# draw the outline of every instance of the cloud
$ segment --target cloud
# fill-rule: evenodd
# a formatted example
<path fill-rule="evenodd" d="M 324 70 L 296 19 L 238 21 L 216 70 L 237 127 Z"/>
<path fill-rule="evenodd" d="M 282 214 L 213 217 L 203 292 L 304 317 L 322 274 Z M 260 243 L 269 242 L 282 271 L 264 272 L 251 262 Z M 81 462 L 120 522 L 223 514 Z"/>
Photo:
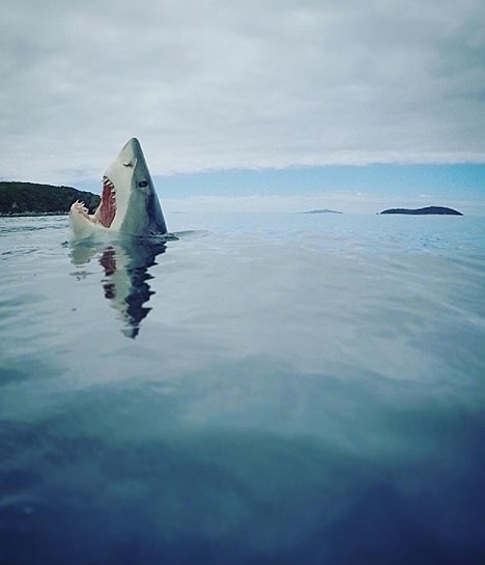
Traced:
<path fill-rule="evenodd" d="M 97 178 L 128 137 L 140 137 L 154 174 L 237 168 L 277 168 L 298 165 L 485 161 L 485 114 L 483 86 L 485 82 L 485 7 L 473 0 L 383 1 L 264 0 L 239 2 L 180 0 L 113 2 L 87 0 L 81 3 L 55 1 L 17 0 L 4 8 L 1 23 L 0 168 L 1 177 L 64 182 Z"/>

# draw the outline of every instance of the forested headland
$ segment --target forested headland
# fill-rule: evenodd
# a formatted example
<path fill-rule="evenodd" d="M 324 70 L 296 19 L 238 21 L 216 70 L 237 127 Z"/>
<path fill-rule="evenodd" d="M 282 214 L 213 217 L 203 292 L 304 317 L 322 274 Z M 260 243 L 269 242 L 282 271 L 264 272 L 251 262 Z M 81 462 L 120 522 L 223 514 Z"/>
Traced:
<path fill-rule="evenodd" d="M 455 215 L 462 216 L 462 213 L 454 209 L 448 207 L 438 206 L 427 206 L 429 207 L 418 208 L 420 209 L 397 208 L 393 208 L 382 211 L 380 214 L 394 214 L 417 215 Z"/>
<path fill-rule="evenodd" d="M 100 201 L 99 195 L 84 191 L 80 191 L 71 187 L 32 183 L 28 182 L 0 181 L 0 216 L 15 216 L 53 214 L 67 214 L 73 202 L 77 200 L 84 201 L 90 212 L 94 212 Z"/>

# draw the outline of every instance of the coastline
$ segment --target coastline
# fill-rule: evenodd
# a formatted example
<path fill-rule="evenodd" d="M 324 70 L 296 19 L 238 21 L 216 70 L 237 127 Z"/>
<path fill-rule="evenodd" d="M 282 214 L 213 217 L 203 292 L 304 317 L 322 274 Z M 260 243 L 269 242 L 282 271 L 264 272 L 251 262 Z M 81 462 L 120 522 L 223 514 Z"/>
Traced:
<path fill-rule="evenodd" d="M 49 216 L 65 216 L 69 215 L 69 212 L 62 211 L 48 212 L 36 212 L 24 211 L 26 212 L 8 213 L 0 212 L 0 217 L 4 218 L 15 217 L 28 217 Z"/>

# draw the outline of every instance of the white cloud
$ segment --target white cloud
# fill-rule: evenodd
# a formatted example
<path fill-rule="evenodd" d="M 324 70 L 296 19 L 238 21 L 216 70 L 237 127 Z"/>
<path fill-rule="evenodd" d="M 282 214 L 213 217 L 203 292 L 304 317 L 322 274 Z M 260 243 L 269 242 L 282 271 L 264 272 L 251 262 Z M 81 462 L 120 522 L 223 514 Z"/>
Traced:
<path fill-rule="evenodd" d="M 328 1 L 250 0 L 243 2 L 176 0 L 125 2 L 86 1 L 82 3 L 54 1 L 18 0 L 3 8 L 1 25 L 0 176 L 62 183 L 98 177 L 129 136 L 140 137 L 154 174 L 226 168 L 256 168 L 335 163 L 485 161 L 485 93 L 485 4 L 471 0 L 412 0 Z"/>

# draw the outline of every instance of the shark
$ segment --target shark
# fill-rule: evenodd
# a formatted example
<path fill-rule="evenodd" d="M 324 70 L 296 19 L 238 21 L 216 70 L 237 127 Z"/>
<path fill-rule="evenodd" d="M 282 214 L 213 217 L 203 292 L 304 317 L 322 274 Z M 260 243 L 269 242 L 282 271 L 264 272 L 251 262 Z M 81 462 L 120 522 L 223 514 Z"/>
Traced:
<path fill-rule="evenodd" d="M 92 238 L 99 234 L 122 235 L 142 237 L 162 236 L 164 240 L 177 239 L 173 234 L 169 234 L 161 206 L 139 140 L 134 137 L 126 142 L 115 161 L 110 165 L 103 176 L 102 194 L 100 203 L 94 214 L 90 214 L 84 202 L 77 201 L 72 204 L 69 215 L 69 223 L 74 240 L 83 240 Z"/>

